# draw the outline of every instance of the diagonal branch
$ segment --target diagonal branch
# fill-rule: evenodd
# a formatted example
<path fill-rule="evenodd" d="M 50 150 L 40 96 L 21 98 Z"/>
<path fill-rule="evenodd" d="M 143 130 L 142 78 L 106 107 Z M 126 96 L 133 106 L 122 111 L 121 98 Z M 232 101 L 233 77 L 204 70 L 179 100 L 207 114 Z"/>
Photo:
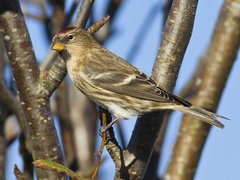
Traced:
<path fill-rule="evenodd" d="M 203 69 L 199 77 L 200 82 L 196 89 L 196 95 L 191 99 L 192 103 L 198 106 L 212 111 L 216 110 L 227 79 L 235 59 L 236 58 L 240 43 L 240 0 L 226 0 L 221 10 L 212 38 L 212 40 L 203 57 L 206 61 Z M 210 129 L 210 125 L 197 121 L 192 120 L 188 117 L 184 117 L 183 123 L 182 123 L 178 137 L 173 149 L 173 154 L 169 165 L 165 174 L 164 179 L 194 179 L 195 172 L 206 140 Z"/>
<path fill-rule="evenodd" d="M 74 23 L 74 26 L 84 28 L 90 15 L 92 6 L 93 6 L 94 2 L 94 0 L 83 0 L 80 8 L 77 14 L 77 17 Z"/>
<path fill-rule="evenodd" d="M 0 80 L 0 101 L 4 103 L 16 116 L 20 125 L 22 130 L 26 129 L 25 128 L 25 122 L 22 110 L 20 103 L 14 95 L 7 87 L 3 80 Z"/>

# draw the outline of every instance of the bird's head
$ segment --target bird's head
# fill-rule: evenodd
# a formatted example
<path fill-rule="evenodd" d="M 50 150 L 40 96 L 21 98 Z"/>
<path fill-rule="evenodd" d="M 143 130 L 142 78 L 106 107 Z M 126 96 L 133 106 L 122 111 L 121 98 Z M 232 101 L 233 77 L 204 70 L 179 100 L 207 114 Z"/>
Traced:
<path fill-rule="evenodd" d="M 52 42 L 53 44 L 51 48 L 52 50 L 56 50 L 60 55 L 63 60 L 65 61 L 69 59 L 70 59 L 73 54 L 80 53 L 85 50 L 89 47 L 89 43 L 93 40 L 92 39 L 91 35 L 84 30 L 80 28 L 74 27 L 69 27 L 65 29 L 64 29 L 54 36 Z"/>

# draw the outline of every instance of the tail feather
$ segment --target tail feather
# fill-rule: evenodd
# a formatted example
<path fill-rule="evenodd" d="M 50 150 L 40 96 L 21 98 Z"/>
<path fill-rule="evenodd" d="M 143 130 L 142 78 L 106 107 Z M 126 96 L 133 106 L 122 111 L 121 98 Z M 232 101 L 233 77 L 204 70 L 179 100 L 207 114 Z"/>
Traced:
<path fill-rule="evenodd" d="M 173 109 L 184 113 L 185 114 L 189 115 L 212 125 L 214 125 L 220 128 L 224 128 L 224 125 L 216 119 L 219 118 L 226 119 L 230 120 L 229 119 L 223 116 L 218 115 L 214 113 L 208 111 L 194 106 L 187 107 L 183 106 L 175 106 Z"/>

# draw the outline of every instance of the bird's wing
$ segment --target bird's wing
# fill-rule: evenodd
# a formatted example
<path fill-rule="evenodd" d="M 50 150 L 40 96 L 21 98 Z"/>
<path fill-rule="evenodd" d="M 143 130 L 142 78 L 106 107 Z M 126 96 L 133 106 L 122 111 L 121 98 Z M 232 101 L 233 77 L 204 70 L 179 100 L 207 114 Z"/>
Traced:
<path fill-rule="evenodd" d="M 150 78 L 143 73 L 139 72 L 138 74 L 126 75 L 120 75 L 116 73 L 114 74 L 115 78 L 113 79 L 105 79 L 100 79 L 99 83 L 102 88 L 112 91 L 116 93 L 122 94 L 133 97 L 142 99 L 160 102 L 178 102 L 187 106 L 190 106 L 190 103 L 186 102 L 186 101 L 181 99 L 170 93 L 169 93 L 160 87 L 156 85 L 156 83 Z M 112 80 L 112 83 L 108 82 L 110 81 L 108 80 Z"/>
<path fill-rule="evenodd" d="M 95 73 L 95 75 L 92 75 L 89 83 L 93 85 L 115 93 L 133 97 L 145 100 L 149 100 L 159 102 L 167 102 L 165 103 L 172 102 L 182 104 L 188 107 L 192 105 L 188 102 L 181 99 L 174 95 L 169 93 L 160 87 L 156 85 L 156 83 L 149 77 L 143 73 L 134 68 L 130 70 L 122 68 L 117 71 L 114 69 L 108 68 L 106 64 L 105 69 L 100 73 Z M 99 72 L 98 66 L 88 66 L 88 72 Z"/>

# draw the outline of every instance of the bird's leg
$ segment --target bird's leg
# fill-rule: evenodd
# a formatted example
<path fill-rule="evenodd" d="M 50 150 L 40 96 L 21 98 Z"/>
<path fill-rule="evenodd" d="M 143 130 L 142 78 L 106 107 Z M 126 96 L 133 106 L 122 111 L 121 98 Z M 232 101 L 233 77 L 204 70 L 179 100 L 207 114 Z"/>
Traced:
<path fill-rule="evenodd" d="M 108 126 L 101 126 L 100 131 L 100 133 L 106 132 L 108 129 L 112 127 L 112 125 L 116 123 L 119 119 L 120 118 L 115 118 L 113 121 L 108 124 L 106 125 Z"/>

